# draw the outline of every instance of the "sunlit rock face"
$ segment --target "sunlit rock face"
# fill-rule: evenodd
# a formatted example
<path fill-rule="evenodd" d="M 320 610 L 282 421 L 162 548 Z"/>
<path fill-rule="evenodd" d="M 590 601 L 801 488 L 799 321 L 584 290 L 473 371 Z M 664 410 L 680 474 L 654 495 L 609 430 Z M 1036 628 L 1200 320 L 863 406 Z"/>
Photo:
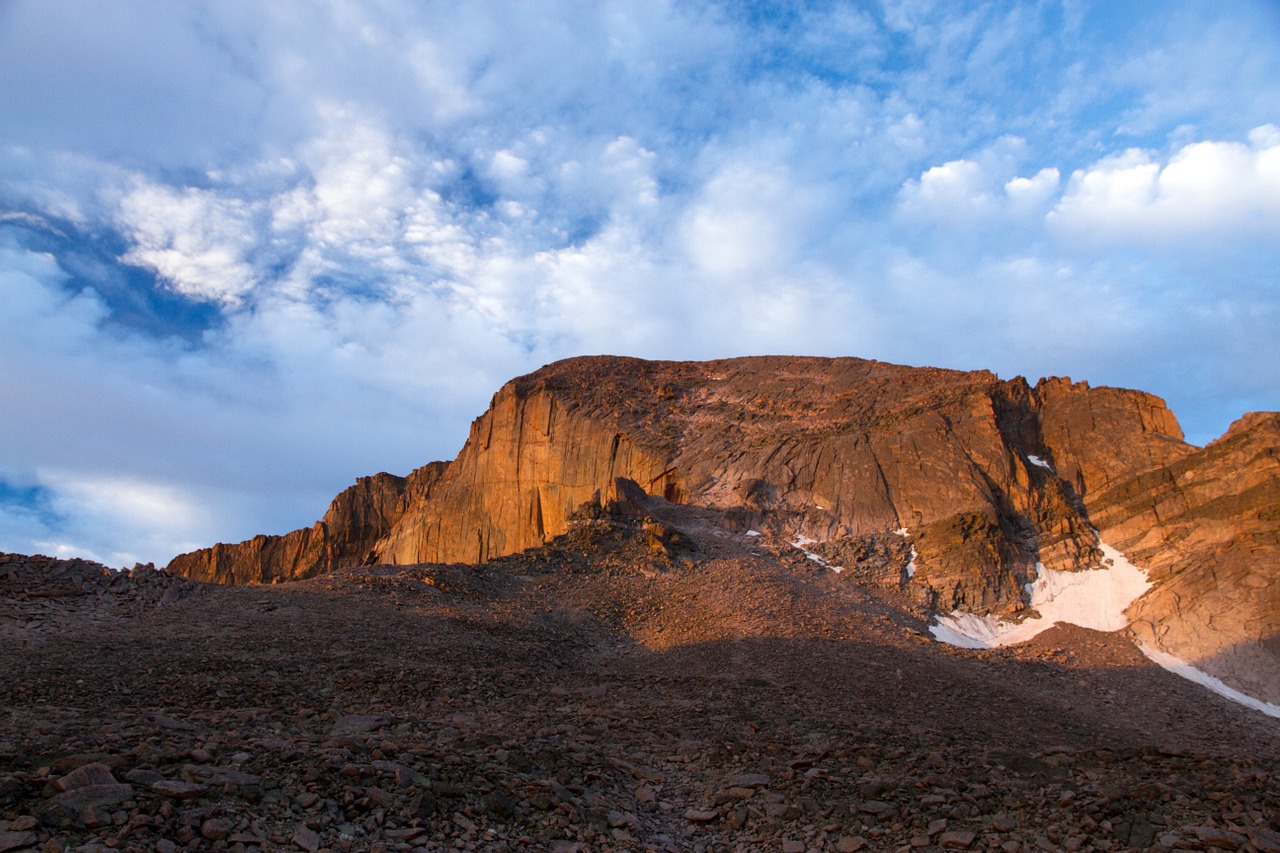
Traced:
<path fill-rule="evenodd" d="M 724 510 L 727 523 L 826 542 L 908 528 L 919 553 L 916 587 L 931 603 L 944 608 L 1017 609 L 1037 561 L 1064 570 L 1096 564 L 1099 553 L 1076 496 L 1052 471 L 1030 462 L 1027 455 L 1053 456 L 1040 435 L 1039 393 L 1020 379 L 1005 383 L 990 373 L 911 368 L 855 359 L 758 358 L 699 363 L 647 362 L 632 359 L 586 358 L 560 362 L 506 385 L 474 426 L 467 444 L 431 494 L 406 511 L 375 550 L 385 562 L 480 561 L 531 547 L 565 531 L 569 518 L 585 504 L 607 502 L 622 478 L 671 501 Z M 1138 394 L 1141 403 L 1111 415 L 1114 430 L 1131 433 L 1130 444 L 1140 444 L 1151 430 L 1141 417 L 1154 399 Z M 1078 385 L 1071 397 L 1092 393 Z M 1102 390 L 1109 397 L 1131 393 Z"/>
<path fill-rule="evenodd" d="M 232 584 L 265 583 L 302 578 L 364 563 L 370 558 L 373 548 L 405 510 L 429 492 L 447 466 L 437 461 L 416 470 L 406 478 L 383 473 L 364 478 L 335 497 L 323 519 L 311 527 L 299 529 L 281 536 L 260 535 L 237 544 L 224 544 L 177 556 L 168 566 L 169 570 L 201 581 Z"/>
<path fill-rule="evenodd" d="M 1095 570 L 1103 559 L 1098 534 L 1151 574 L 1155 587 L 1130 610 L 1150 643 L 1221 675 L 1236 665 L 1267 679 L 1264 662 L 1276 660 L 1276 597 L 1277 417 L 1253 414 L 1204 450 L 1185 444 L 1176 419 L 1159 397 L 1054 377 L 1032 384 L 987 373 L 908 367 L 852 358 L 757 357 L 705 362 L 658 362 L 616 357 L 584 357 L 557 362 L 502 386 L 451 463 L 433 463 L 403 479 L 384 474 L 362 480 L 338 497 L 323 520 L 311 528 L 179 556 L 170 568 L 199 579 L 238 583 L 298 578 L 362 563 L 482 562 L 542 544 L 566 531 L 576 515 L 605 507 L 627 488 L 720 512 L 726 527 L 810 540 L 854 554 L 862 543 L 899 531 L 908 547 L 891 551 L 904 565 L 882 567 L 922 604 L 939 613 L 964 612 L 1017 621 L 1028 614 L 1030 584 L 1044 571 Z"/>
<path fill-rule="evenodd" d="M 1262 700 L 1280 705 L 1280 413 L 1252 413 L 1240 419 L 1218 440 L 1167 465 L 1103 490 L 1088 503 L 1090 513 L 1106 538 L 1147 570 L 1156 587 L 1129 611 L 1138 637 Z"/>

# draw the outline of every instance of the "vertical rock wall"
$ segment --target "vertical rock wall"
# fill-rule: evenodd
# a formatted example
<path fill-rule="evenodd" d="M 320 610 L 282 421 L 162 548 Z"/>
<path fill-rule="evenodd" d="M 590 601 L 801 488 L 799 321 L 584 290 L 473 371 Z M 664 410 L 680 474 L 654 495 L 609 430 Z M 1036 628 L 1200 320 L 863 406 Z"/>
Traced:
<path fill-rule="evenodd" d="M 677 497 L 681 486 L 659 451 L 648 451 L 637 446 L 617 424 L 584 415 L 546 389 L 521 394 L 512 383 L 497 393 L 488 411 L 473 423 L 467 443 L 431 495 L 412 506 L 376 546 L 379 560 L 389 563 L 453 562 L 476 563 L 538 545 L 566 531 L 569 516 L 584 504 L 608 501 L 616 478 L 632 479 L 651 492 Z"/>

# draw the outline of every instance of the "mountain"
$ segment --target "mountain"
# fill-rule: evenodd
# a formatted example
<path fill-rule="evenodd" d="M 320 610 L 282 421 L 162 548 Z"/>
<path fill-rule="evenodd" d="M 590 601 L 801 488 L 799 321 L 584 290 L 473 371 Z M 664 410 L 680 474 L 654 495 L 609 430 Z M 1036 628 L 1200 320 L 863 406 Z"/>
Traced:
<path fill-rule="evenodd" d="M 303 578 L 359 564 L 480 563 L 540 545 L 568 531 L 574 518 L 600 513 L 635 489 L 679 506 L 713 510 L 722 528 L 805 543 L 817 553 L 873 559 L 880 577 L 896 583 L 921 607 L 936 613 L 959 611 L 1016 620 L 1030 616 L 1025 589 L 1041 569 L 1082 572 L 1102 565 L 1099 536 L 1149 570 L 1156 585 L 1133 609 L 1138 637 L 1268 701 L 1280 701 L 1280 661 L 1275 633 L 1280 591 L 1277 536 L 1279 415 L 1251 415 L 1203 450 L 1184 442 L 1176 419 L 1160 398 L 1141 392 L 1048 378 L 1032 386 L 1023 379 L 1001 380 L 995 374 L 908 367 L 852 358 L 757 357 L 706 362 L 654 362 L 628 358 L 588 357 L 557 362 L 502 386 L 454 461 L 429 465 L 404 478 L 378 474 L 341 493 L 316 527 L 180 555 L 168 569 L 204 581 L 256 583 Z"/>

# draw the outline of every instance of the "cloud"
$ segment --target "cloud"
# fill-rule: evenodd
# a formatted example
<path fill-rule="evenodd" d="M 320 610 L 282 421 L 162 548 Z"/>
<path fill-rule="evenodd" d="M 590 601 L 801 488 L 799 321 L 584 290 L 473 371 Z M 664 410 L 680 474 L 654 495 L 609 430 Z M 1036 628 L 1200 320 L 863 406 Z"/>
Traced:
<path fill-rule="evenodd" d="M 1055 167 L 1046 167 L 1031 177 L 1015 177 L 1006 182 L 1003 188 L 1012 208 L 1020 212 L 1035 210 L 1050 200 L 1058 191 L 1061 179 L 1059 170 Z"/>
<path fill-rule="evenodd" d="M 1152 152 L 1132 149 L 1072 173 L 1064 196 L 1049 215 L 1050 224 L 1064 232 L 1106 242 L 1141 240 L 1171 241 L 1195 237 L 1216 237 L 1226 232 L 1241 232 L 1252 237 L 1280 235 L 1280 128 L 1267 124 L 1250 132 L 1248 144 L 1222 141 L 1195 142 L 1181 147 L 1164 163 Z"/>
<path fill-rule="evenodd" d="M 130 552 L 112 552 L 101 555 L 113 565 L 137 562 L 140 555 L 155 550 L 174 551 L 198 546 L 200 533 L 210 522 L 208 508 L 184 490 L 169 485 L 148 482 L 128 477 L 87 477 L 71 472 L 40 472 L 40 482 L 56 496 L 52 502 L 54 511 L 60 515 L 75 518 L 84 526 L 113 528 L 124 534 L 120 539 L 135 543 Z M 77 548 L 77 544 L 70 544 L 69 549 Z"/>
<path fill-rule="evenodd" d="M 1002 140 L 1003 152 L 996 148 L 980 152 L 976 159 L 959 159 L 928 168 L 917 178 L 904 183 L 898 195 L 898 215 L 908 221 L 964 229 L 990 228 L 996 222 L 1005 222 L 1016 219 L 1022 226 L 1041 218 L 1057 197 L 1061 178 L 1059 170 L 1052 166 L 1044 167 L 1029 177 L 1016 175 L 1016 158 L 1008 149 L 1021 149 L 1022 140 Z"/>
<path fill-rule="evenodd" d="M 590 351 L 687 358 L 768 352 L 843 354 L 1016 373 L 1059 373 L 1162 392 L 1203 438 L 1247 408 L 1278 407 L 1275 270 L 1275 52 L 1253 4 L 1242 14 L 1175 2 L 1171 11 L 1100 4 L 819 4 L 798 8 L 668 2 L 327 3 L 304 7 L 202 2 L 152 7 L 123 0 L 104 13 L 86 0 L 18 1 L 0 18 L 0 435 L 0 480 L 39 490 L 60 513 L 33 516 L 11 501 L 0 515 L 0 546 L 17 539 L 162 561 L 174 548 L 306 525 L 355 477 L 382 469 L 400 473 L 458 450 L 468 424 L 502 381 L 553 359 Z M 1206 56 L 1214 69 L 1183 91 Z M 1212 32 L 1211 49 L 1193 50 L 1199 31 Z"/>
<path fill-rule="evenodd" d="M 132 246 L 121 258 L 124 262 L 152 269 L 179 293 L 196 299 L 217 302 L 234 308 L 256 284 L 256 273 L 247 258 L 255 241 L 250 209 L 244 203 L 195 188 L 175 189 L 141 181 L 120 200 L 118 224 Z"/>

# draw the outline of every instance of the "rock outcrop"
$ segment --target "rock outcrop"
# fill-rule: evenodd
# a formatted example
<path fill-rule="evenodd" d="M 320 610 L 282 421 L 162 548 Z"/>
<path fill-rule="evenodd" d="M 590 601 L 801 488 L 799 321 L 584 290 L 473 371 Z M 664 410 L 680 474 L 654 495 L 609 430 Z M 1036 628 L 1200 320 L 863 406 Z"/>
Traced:
<path fill-rule="evenodd" d="M 1147 569 L 1156 587 L 1130 610 L 1139 638 L 1189 662 L 1253 696 L 1280 705 L 1280 413 L 1252 413 L 1237 421 L 1223 437 L 1167 466 L 1157 468 L 1101 491 L 1088 505 L 1092 517 L 1110 544 L 1125 551 L 1135 562 Z"/>
<path fill-rule="evenodd" d="M 1037 563 L 1068 569 L 1096 564 L 1099 555 L 1081 497 L 1110 476 L 1141 472 L 1186 449 L 1174 418 L 1156 397 L 1052 379 L 1033 388 L 1020 378 L 1004 382 L 992 374 L 899 366 L 858 359 L 761 357 L 696 363 L 597 357 L 562 361 L 506 384 L 474 425 L 461 454 L 415 488 L 382 474 L 343 493 L 317 527 L 181 556 L 172 568 L 203 580 L 243 582 L 305 576 L 359 563 L 481 562 L 543 543 L 566 530 L 570 518 L 585 505 L 607 505 L 621 482 L 634 482 L 650 494 L 724 511 L 727 524 L 824 541 L 906 530 L 917 553 L 914 588 L 937 609 L 1016 610 Z M 1045 459 L 1067 465 L 1069 479 L 1054 475 Z"/>
<path fill-rule="evenodd" d="M 304 578 L 373 560 L 372 549 L 409 507 L 428 497 L 433 487 L 447 467 L 447 463 L 433 462 L 403 477 L 382 473 L 362 478 L 335 498 L 323 518 L 312 527 L 299 529 L 284 535 L 261 535 L 237 544 L 223 544 L 177 556 L 167 567 L 171 571 L 203 582 L 222 583 L 265 583 Z"/>
<path fill-rule="evenodd" d="M 605 508 L 627 488 L 716 511 L 728 528 L 817 541 L 853 554 L 872 546 L 903 564 L 881 569 L 934 611 L 964 610 L 1018 619 L 1038 564 L 1062 571 L 1098 566 L 1098 534 L 1152 572 L 1158 586 L 1136 609 L 1146 641 L 1229 679 L 1248 670 L 1254 695 L 1275 696 L 1277 600 L 1278 415 L 1252 415 L 1204 450 L 1185 443 L 1176 419 L 1161 399 L 1139 391 L 1098 387 L 1062 378 L 1002 380 L 990 373 L 907 367 L 851 358 L 756 357 L 706 362 L 654 362 L 628 358 L 588 357 L 557 362 L 502 386 L 453 463 L 435 463 L 403 479 L 384 474 L 362 480 L 338 497 L 316 527 L 179 556 L 169 568 L 200 580 L 243 583 L 303 577 L 363 563 L 480 563 L 542 544 L 567 531 L 575 514 Z M 881 547 L 893 531 L 905 539 L 902 549 Z"/>
<path fill-rule="evenodd" d="M 634 481 L 650 494 L 725 511 L 726 522 L 782 535 L 827 541 L 906 529 L 917 551 L 915 590 L 937 609 L 1016 610 L 1037 563 L 1068 570 L 1096 564 L 1100 556 L 1080 496 L 1109 473 L 1141 472 L 1185 448 L 1174 416 L 1151 395 L 1053 380 L 1031 389 L 1022 378 L 1005 382 L 990 373 L 903 367 L 858 359 L 750 358 L 701 363 L 654 362 L 613 358 L 583 358 L 560 362 L 504 385 L 429 499 L 409 508 L 375 549 L 384 563 L 479 562 L 537 545 L 565 531 L 568 520 L 583 504 L 608 502 L 619 479 Z M 1068 482 L 1034 461 L 1061 456 L 1079 476 Z M 1121 452 L 1108 459 L 1108 444 L 1089 440 L 1101 430 Z"/>

